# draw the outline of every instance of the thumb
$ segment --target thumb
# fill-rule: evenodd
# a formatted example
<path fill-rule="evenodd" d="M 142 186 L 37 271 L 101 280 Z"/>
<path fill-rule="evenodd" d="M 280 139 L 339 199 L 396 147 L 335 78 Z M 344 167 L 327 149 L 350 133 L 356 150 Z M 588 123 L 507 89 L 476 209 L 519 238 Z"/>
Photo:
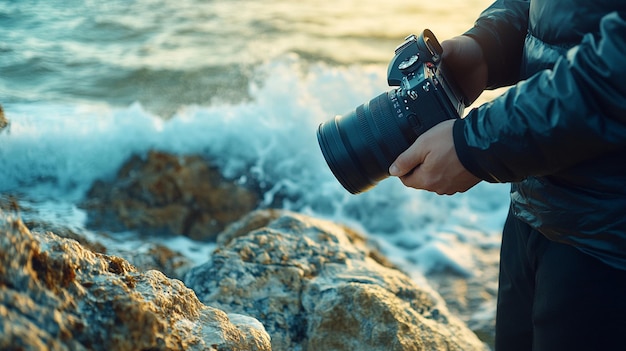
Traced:
<path fill-rule="evenodd" d="M 418 166 L 424 161 L 425 156 L 422 152 L 420 138 L 418 138 L 409 148 L 399 155 L 389 168 L 389 174 L 392 176 L 403 176 L 409 173 Z"/>

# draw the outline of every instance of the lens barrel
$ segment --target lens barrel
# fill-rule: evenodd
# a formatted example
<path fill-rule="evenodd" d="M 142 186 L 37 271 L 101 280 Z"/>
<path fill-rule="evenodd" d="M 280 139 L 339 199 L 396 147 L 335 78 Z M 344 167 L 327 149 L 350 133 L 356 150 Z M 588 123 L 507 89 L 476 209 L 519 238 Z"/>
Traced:
<path fill-rule="evenodd" d="M 397 112 L 399 105 L 395 90 L 391 90 L 376 97 L 345 115 L 337 117 L 319 125 L 317 133 L 318 141 L 323 155 L 329 167 L 342 186 L 351 193 L 355 194 L 365 191 L 374 186 L 381 180 L 389 176 L 388 169 L 394 160 L 416 140 L 417 136 L 405 115 Z"/>

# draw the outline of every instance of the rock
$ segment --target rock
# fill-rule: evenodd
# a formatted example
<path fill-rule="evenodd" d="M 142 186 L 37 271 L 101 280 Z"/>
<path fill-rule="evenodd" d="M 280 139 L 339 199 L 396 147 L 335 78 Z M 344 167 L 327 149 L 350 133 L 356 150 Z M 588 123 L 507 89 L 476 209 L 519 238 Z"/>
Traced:
<path fill-rule="evenodd" d="M 85 249 L 76 241 L 59 237 L 49 232 L 39 233 L 29 231 L 21 221 L 0 211 L 0 349 L 7 350 L 271 350 L 269 336 L 259 322 L 249 317 L 229 314 L 201 303 L 193 292 L 178 280 L 169 279 L 157 271 L 138 272 L 135 267 L 119 257 L 101 254 Z"/>
<path fill-rule="evenodd" d="M 203 302 L 229 312 L 252 316 L 262 322 L 270 335 L 273 350 L 387 350 L 484 350 L 489 349 L 458 318 L 450 314 L 441 298 L 428 288 L 419 286 L 405 274 L 391 266 L 364 238 L 348 228 L 325 221 L 283 211 L 257 211 L 226 229 L 218 238 L 218 246 L 207 263 L 192 269 L 184 279 Z"/>
<path fill-rule="evenodd" d="M 89 239 L 83 234 L 76 230 L 60 224 L 54 224 L 41 219 L 40 215 L 34 209 L 22 206 L 16 196 L 9 196 L 0 194 L 0 210 L 4 210 L 5 214 L 10 214 L 22 218 L 24 225 L 33 233 L 40 233 L 51 232 L 60 237 L 76 240 L 82 247 L 97 253 L 108 254 L 118 256 L 127 260 L 140 271 L 157 270 L 171 278 L 182 279 L 183 275 L 195 264 L 191 259 L 178 252 L 158 243 L 148 242 L 143 243 L 140 248 L 133 250 L 118 246 L 108 247 L 99 240 L 106 239 L 109 243 L 118 241 L 106 233 L 99 233 L 96 239 Z"/>
<path fill-rule="evenodd" d="M 15 195 L 0 194 L 0 211 L 4 211 L 5 215 L 9 215 L 21 218 L 25 226 L 31 231 L 52 231 L 57 235 L 64 238 L 74 239 L 80 243 L 83 247 L 99 253 L 106 253 L 107 248 L 100 243 L 89 240 L 71 228 L 56 224 L 52 224 L 46 221 L 40 219 L 41 217 L 37 211 L 30 207 L 21 205 L 24 199 Z"/>
<path fill-rule="evenodd" d="M 214 240 L 216 235 L 228 224 L 237 220 L 257 207 L 259 200 L 256 193 L 233 182 L 226 181 L 217 170 L 199 156 L 179 156 L 154 151 L 149 153 L 145 159 L 136 156 L 130 159 L 119 171 L 116 179 L 110 182 L 98 181 L 94 183 L 81 207 L 88 211 L 88 227 L 113 231 L 135 230 L 145 235 L 184 235 L 196 240 Z"/>
<path fill-rule="evenodd" d="M 98 241 L 89 240 L 85 236 L 70 228 L 60 225 L 52 224 L 48 222 L 34 219 L 32 216 L 29 220 L 23 220 L 25 226 L 33 233 L 43 234 L 47 232 L 53 233 L 60 237 L 75 240 L 85 249 L 87 249 L 97 253 L 107 254 L 109 250 L 105 245 Z M 112 254 L 114 254 L 119 256 L 117 252 Z"/>
<path fill-rule="evenodd" d="M 0 105 L 0 131 L 7 126 L 8 126 L 8 120 L 6 119 L 2 105 Z"/>
<path fill-rule="evenodd" d="M 499 248 L 474 248 L 480 253 L 486 253 L 477 256 L 478 260 L 475 262 L 478 272 L 470 277 L 462 276 L 454 272 L 444 271 L 430 273 L 426 277 L 431 285 L 443 298 L 450 311 L 460 318 L 479 338 L 493 348 L 495 343 L 495 320 L 498 282 L 499 256 Z"/>
<path fill-rule="evenodd" d="M 0 211 L 3 211 L 14 214 L 18 214 L 21 210 L 21 208 L 19 204 L 19 200 L 16 196 L 12 195 L 0 194 Z"/>
<path fill-rule="evenodd" d="M 157 270 L 163 273 L 168 277 L 176 279 L 183 279 L 184 275 L 192 268 L 194 264 L 192 260 L 178 252 L 172 250 L 166 246 L 154 243 L 145 243 L 145 249 L 139 252 L 116 251 L 116 255 L 123 257 L 135 266 L 141 271 L 153 270 Z"/>

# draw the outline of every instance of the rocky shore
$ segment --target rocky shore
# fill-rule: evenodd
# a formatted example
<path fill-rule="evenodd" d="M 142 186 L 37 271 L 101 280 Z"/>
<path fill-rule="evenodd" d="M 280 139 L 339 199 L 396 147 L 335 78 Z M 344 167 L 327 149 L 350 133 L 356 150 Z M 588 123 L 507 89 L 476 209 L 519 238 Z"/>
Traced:
<path fill-rule="evenodd" d="M 0 350 L 415 350 L 488 350 L 493 335 L 491 323 L 479 323 L 472 318 L 472 311 L 482 304 L 492 302 L 495 291 L 491 282 L 496 274 L 497 262 L 484 262 L 484 271 L 471 277 L 434 271 L 429 282 L 416 282 L 389 261 L 365 236 L 350 228 L 324 220 L 288 211 L 258 208 L 259 193 L 223 178 L 208 162 L 197 156 L 178 156 L 155 152 L 129 160 L 113 181 L 96 182 L 81 206 L 88 212 L 88 222 L 93 230 L 131 230 L 141 235 L 185 235 L 198 241 L 215 241 L 216 248 L 203 264 L 195 265 L 181 253 L 156 245 L 144 252 L 119 252 L 70 229 L 35 220 L 23 221 L 19 201 L 5 196 L 0 203 Z"/>

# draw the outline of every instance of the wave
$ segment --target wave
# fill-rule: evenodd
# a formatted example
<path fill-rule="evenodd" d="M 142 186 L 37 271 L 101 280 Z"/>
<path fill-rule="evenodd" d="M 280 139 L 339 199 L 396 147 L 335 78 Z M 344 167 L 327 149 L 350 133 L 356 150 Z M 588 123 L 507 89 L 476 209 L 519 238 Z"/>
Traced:
<path fill-rule="evenodd" d="M 339 111 L 346 111 L 374 95 L 378 81 L 383 81 L 380 70 L 375 68 L 332 68 L 324 65 L 303 69 L 296 56 L 261 66 L 254 75 L 259 78 L 246 82 L 248 88 L 243 90 L 247 98 L 237 103 L 230 103 L 222 99 L 205 98 L 206 104 L 181 104 L 171 118 L 164 118 L 151 112 L 140 101 L 121 107 L 112 104 L 87 101 L 68 103 L 49 102 L 9 103 L 4 106 L 10 125 L 0 136 L 3 146 L 0 152 L 1 176 L 0 191 L 25 188 L 41 183 L 54 183 L 61 187 L 71 186 L 82 190 L 98 177 L 110 177 L 125 159 L 132 154 L 157 149 L 178 153 L 198 153 L 213 157 L 231 177 L 242 171 L 243 165 L 253 163 L 272 172 L 266 164 L 280 165 L 304 157 L 321 161 L 315 138 L 316 125 Z"/>
<path fill-rule="evenodd" d="M 185 105 L 167 120 L 148 111 L 138 102 L 122 108 L 104 104 L 57 104 L 46 102 L 23 104 L 5 104 L 5 111 L 10 124 L 0 135 L 0 193 L 19 193 L 44 201 L 78 203 L 95 180 L 111 180 L 124 162 L 133 155 L 144 155 L 151 149 L 182 155 L 195 154 L 210 158 L 226 177 L 245 184 L 251 182 L 264 192 L 262 207 L 277 207 L 323 217 L 350 225 L 367 233 L 385 236 L 385 241 L 414 251 L 426 242 L 430 242 L 443 230 L 454 233 L 462 229 L 494 234 L 499 233 L 507 208 L 507 187 L 500 185 L 482 183 L 465 193 L 451 197 L 407 189 L 396 179 L 387 179 L 368 192 L 354 196 L 344 190 L 327 167 L 317 144 L 316 127 L 334 115 L 348 112 L 386 89 L 384 67 L 374 66 L 332 67 L 322 64 L 303 66 L 296 56 L 263 65 L 256 74 L 265 80 L 249 83 L 250 100 L 235 104 L 217 102 L 210 105 Z"/>

